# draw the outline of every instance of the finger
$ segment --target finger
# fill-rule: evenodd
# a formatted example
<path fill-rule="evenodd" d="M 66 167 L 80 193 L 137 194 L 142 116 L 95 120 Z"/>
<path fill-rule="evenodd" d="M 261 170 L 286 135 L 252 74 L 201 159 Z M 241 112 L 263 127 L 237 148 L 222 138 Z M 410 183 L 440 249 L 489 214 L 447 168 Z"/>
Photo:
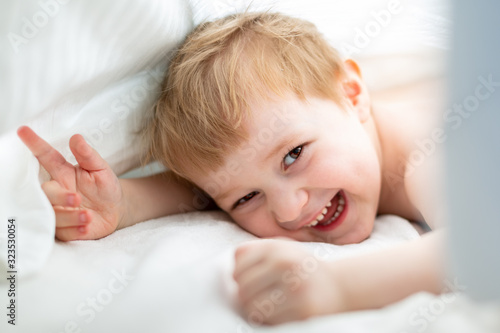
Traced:
<path fill-rule="evenodd" d="M 81 197 L 76 193 L 69 191 L 65 189 L 55 180 L 51 180 L 42 184 L 42 188 L 44 192 L 53 206 L 74 207 L 78 207 L 81 202 Z"/>
<path fill-rule="evenodd" d="M 269 291 L 273 289 L 271 288 L 279 283 L 279 277 L 271 271 L 266 267 L 258 266 L 244 273 L 241 277 L 239 281 L 237 281 L 239 288 L 239 292 L 238 292 L 241 304 L 245 304 L 252 299 L 255 299 L 256 296 L 268 290 Z"/>
<path fill-rule="evenodd" d="M 108 164 L 104 160 L 85 140 L 81 135 L 77 134 L 72 136 L 70 140 L 70 148 L 74 155 L 80 167 L 88 171 L 97 171 L 102 170 L 108 168 Z"/>
<path fill-rule="evenodd" d="M 73 167 L 70 163 L 69 164 L 60 153 L 44 140 L 41 138 L 30 128 L 26 126 L 22 126 L 17 131 L 18 135 L 23 142 L 38 160 L 41 165 L 45 168 L 52 178 L 58 180 L 61 174 L 67 171 L 68 169 Z"/>
<path fill-rule="evenodd" d="M 54 206 L 54 211 L 56 215 L 56 228 L 62 228 L 71 227 L 84 226 L 90 223 L 91 217 L 88 211 L 79 209 L 71 209 L 65 208 L 58 206 Z"/>
<path fill-rule="evenodd" d="M 303 320 L 309 317 L 305 312 L 301 312 L 293 302 L 285 302 L 282 304 L 274 304 L 273 312 L 266 318 L 264 320 L 264 324 L 271 325 L 276 325 L 281 324 L 287 322 L 299 320 Z"/>
<path fill-rule="evenodd" d="M 254 317 L 251 315 L 256 312 L 263 314 L 265 316 L 260 318 L 261 320 L 260 324 L 264 323 L 267 324 L 272 317 L 276 315 L 279 310 L 283 307 L 287 307 L 288 300 L 283 290 L 276 285 L 267 289 L 256 295 L 250 300 L 242 305 L 243 312 L 250 317 Z"/>
<path fill-rule="evenodd" d="M 235 266 L 233 274 L 233 279 L 238 280 L 239 276 L 252 267 L 258 264 L 265 259 L 265 253 L 262 253 L 262 250 L 259 244 L 254 243 L 241 246 L 235 251 Z"/>
<path fill-rule="evenodd" d="M 56 235 L 55 235 L 58 240 L 63 241 L 81 240 L 88 239 L 88 227 L 86 226 L 77 226 L 79 227 L 74 227 L 56 228 Z"/>

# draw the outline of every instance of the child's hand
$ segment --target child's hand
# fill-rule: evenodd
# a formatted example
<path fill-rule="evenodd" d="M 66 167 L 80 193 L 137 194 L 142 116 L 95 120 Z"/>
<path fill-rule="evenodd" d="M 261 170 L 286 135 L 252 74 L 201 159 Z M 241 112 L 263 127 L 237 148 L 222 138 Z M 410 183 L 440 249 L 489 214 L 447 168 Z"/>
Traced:
<path fill-rule="evenodd" d="M 51 176 L 51 180 L 42 184 L 42 188 L 52 205 L 56 216 L 56 238 L 63 241 L 82 239 L 97 239 L 107 236 L 116 230 L 124 213 L 122 189 L 118 179 L 109 166 L 96 151 L 87 144 L 81 135 L 74 135 L 70 140 L 70 148 L 79 164 L 75 166 L 66 161 L 63 156 L 28 127 L 24 126 L 18 129 L 18 134 L 21 139 Z"/>
<path fill-rule="evenodd" d="M 299 243 L 279 240 L 271 240 L 267 242 L 261 242 L 244 245 L 237 249 L 235 255 L 235 268 L 233 276 L 239 287 L 239 298 L 247 320 L 256 324 L 277 324 L 295 320 L 301 320 L 312 316 L 339 312 L 345 310 L 344 297 L 339 286 L 331 263 L 320 261 L 312 254 L 301 248 Z"/>

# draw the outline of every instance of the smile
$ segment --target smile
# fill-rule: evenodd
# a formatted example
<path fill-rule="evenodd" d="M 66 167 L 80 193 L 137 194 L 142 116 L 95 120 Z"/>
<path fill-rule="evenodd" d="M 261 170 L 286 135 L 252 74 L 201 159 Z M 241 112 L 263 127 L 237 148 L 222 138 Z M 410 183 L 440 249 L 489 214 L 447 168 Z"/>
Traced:
<path fill-rule="evenodd" d="M 313 227 L 320 230 L 325 231 L 330 230 L 336 227 L 342 223 L 346 214 L 347 208 L 346 200 L 345 195 L 343 191 L 339 191 L 326 205 L 316 219 L 304 227 Z"/>

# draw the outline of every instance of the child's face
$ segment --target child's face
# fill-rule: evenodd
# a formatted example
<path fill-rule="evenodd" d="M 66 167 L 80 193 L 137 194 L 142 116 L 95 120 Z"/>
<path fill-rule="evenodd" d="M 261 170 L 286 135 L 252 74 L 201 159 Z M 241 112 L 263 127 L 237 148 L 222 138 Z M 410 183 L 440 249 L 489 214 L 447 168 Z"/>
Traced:
<path fill-rule="evenodd" d="M 338 244 L 355 243 L 364 240 L 371 233 L 377 209 L 381 184 L 381 170 L 376 145 L 365 124 L 354 107 L 346 111 L 330 100 L 311 98 L 306 101 L 291 97 L 275 102 L 266 102 L 252 108 L 253 118 L 246 123 L 250 140 L 244 144 L 234 153 L 227 157 L 225 165 L 214 173 L 194 177 L 195 183 L 209 193 L 220 207 L 229 214 L 243 228 L 259 237 L 285 236 L 301 241 L 320 241 Z M 314 226 L 309 226 L 316 223 L 317 217 L 321 220 Z"/>

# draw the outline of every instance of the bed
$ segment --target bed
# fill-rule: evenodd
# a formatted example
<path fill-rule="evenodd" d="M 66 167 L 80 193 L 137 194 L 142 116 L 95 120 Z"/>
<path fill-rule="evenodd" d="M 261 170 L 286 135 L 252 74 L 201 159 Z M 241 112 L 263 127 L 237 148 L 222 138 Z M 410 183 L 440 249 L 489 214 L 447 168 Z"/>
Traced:
<path fill-rule="evenodd" d="M 54 241 L 54 213 L 39 186 L 48 179 L 47 174 L 15 135 L 18 125 L 27 124 L 54 146 L 71 162 L 75 162 L 68 148 L 69 136 L 79 132 L 107 160 L 117 174 L 127 177 L 157 172 L 162 166 L 154 165 L 138 170 L 142 151 L 134 134 L 156 97 L 168 60 L 176 46 L 200 22 L 243 10 L 276 10 L 311 20 L 344 55 L 358 60 L 376 106 L 444 108 L 443 83 L 450 28 L 449 5 L 446 1 L 337 1 L 209 0 L 171 1 L 27 0 L 1 4 L 0 92 L 0 215 L 1 267 L 6 276 L 0 284 L 0 296 L 2 308 L 1 332 L 354 332 L 500 332 L 499 308 L 475 304 L 464 295 L 465 286 L 451 276 L 442 295 L 418 293 L 385 308 L 319 317 L 272 327 L 258 325 L 241 314 L 235 298 L 235 284 L 231 277 L 235 247 L 245 242 L 265 242 L 239 228 L 222 212 L 197 212 L 170 216 L 142 222 L 99 240 L 64 242 Z M 398 216 L 378 216 L 372 236 L 360 244 L 341 246 L 318 243 L 302 243 L 315 259 L 332 261 L 379 249 L 420 237 L 412 224 Z M 15 225 L 16 257 L 14 266 L 9 267 L 6 246 L 10 238 L 9 225 Z M 9 323 L 11 310 L 6 308 L 15 297 L 14 325 Z M 16 295 L 8 296 L 13 287 Z M 14 276 L 14 287 L 8 278 Z"/>

